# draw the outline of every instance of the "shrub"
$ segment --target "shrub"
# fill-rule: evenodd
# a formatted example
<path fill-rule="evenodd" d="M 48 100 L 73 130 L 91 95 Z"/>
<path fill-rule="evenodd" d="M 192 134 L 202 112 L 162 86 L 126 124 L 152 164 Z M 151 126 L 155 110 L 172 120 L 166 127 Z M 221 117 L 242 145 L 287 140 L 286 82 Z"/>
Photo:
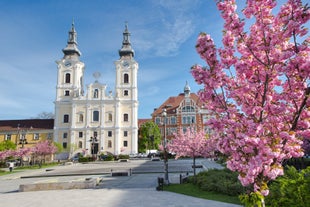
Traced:
<path fill-rule="evenodd" d="M 129 159 L 129 155 L 120 154 L 118 157 L 118 159 Z"/>
<path fill-rule="evenodd" d="M 284 176 L 279 177 L 274 181 L 270 185 L 270 194 L 266 198 L 266 205 L 274 207 L 287 206 L 302 207 L 309 206 L 310 200 L 310 167 L 307 168 L 299 172 L 293 166 L 288 166 L 285 172 Z"/>
<path fill-rule="evenodd" d="M 79 157 L 78 161 L 81 162 L 88 162 L 92 161 L 92 157 Z"/>
<path fill-rule="evenodd" d="M 233 196 L 241 194 L 245 192 L 245 188 L 243 187 L 238 179 L 238 174 L 227 169 L 227 168 L 222 170 L 218 169 L 214 169 L 206 171 L 201 172 L 197 174 L 196 179 L 193 177 L 190 178 L 189 182 L 194 183 L 199 186 L 202 190 L 212 192 L 220 193 Z"/>
<path fill-rule="evenodd" d="M 103 160 L 106 161 L 113 161 L 114 160 L 114 156 L 111 154 L 109 154 L 105 156 Z"/>

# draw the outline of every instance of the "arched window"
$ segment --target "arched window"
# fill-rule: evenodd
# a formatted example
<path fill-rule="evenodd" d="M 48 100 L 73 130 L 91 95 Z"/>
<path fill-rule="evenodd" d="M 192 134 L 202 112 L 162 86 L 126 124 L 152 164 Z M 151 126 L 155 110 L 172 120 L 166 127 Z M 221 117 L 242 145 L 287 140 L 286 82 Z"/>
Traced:
<path fill-rule="evenodd" d="M 71 79 L 70 81 L 71 77 L 70 73 L 66 73 L 65 76 L 65 83 L 70 83 Z"/>
<path fill-rule="evenodd" d="M 99 89 L 95 89 L 94 92 L 94 98 L 98 98 L 99 91 L 97 90 Z"/>
<path fill-rule="evenodd" d="M 82 141 L 79 141 L 79 145 L 78 143 L 79 147 L 79 148 L 83 148 L 83 144 Z"/>
<path fill-rule="evenodd" d="M 65 113 L 63 121 L 64 123 L 68 123 L 69 121 L 69 116 L 70 115 L 66 114 Z"/>
<path fill-rule="evenodd" d="M 93 111 L 93 121 L 99 121 L 99 111 Z"/>
<path fill-rule="evenodd" d="M 124 75 L 124 83 L 129 83 L 129 76 L 126 72 Z"/>
<path fill-rule="evenodd" d="M 124 120 L 123 118 L 124 122 L 128 122 L 128 114 L 124 114 L 123 116 Z"/>
<path fill-rule="evenodd" d="M 110 139 L 108 142 L 108 148 L 112 148 L 112 141 Z"/>

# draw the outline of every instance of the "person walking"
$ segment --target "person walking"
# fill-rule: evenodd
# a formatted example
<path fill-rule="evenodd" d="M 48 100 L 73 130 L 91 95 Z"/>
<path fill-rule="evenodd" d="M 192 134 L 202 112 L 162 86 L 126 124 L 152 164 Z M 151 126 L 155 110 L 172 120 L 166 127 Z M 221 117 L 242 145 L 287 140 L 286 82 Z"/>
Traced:
<path fill-rule="evenodd" d="M 14 162 L 9 162 L 9 169 L 11 173 L 14 167 Z"/>

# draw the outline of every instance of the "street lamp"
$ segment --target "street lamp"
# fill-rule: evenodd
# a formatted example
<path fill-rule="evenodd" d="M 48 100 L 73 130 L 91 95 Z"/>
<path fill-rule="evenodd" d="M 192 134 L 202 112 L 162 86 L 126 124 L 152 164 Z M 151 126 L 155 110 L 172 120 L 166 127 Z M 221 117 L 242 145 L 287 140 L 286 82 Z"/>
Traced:
<path fill-rule="evenodd" d="M 28 144 L 26 137 L 26 133 L 27 135 L 26 131 L 23 130 L 19 141 L 21 141 L 18 143 L 22 145 L 21 149 L 22 148 L 24 148 L 24 145 L 27 144 Z"/>
<path fill-rule="evenodd" d="M 90 137 L 90 140 L 89 140 L 91 143 L 91 152 L 93 160 L 95 159 L 95 151 L 94 153 L 95 149 L 95 143 L 99 142 L 98 141 L 97 137 L 95 135 L 94 137 Z"/>
<path fill-rule="evenodd" d="M 165 107 L 162 112 L 162 114 L 164 121 L 164 174 L 165 172 L 164 180 L 165 184 L 169 184 L 168 169 L 168 158 L 166 144 L 167 144 L 166 131 L 166 122 L 167 112 Z"/>

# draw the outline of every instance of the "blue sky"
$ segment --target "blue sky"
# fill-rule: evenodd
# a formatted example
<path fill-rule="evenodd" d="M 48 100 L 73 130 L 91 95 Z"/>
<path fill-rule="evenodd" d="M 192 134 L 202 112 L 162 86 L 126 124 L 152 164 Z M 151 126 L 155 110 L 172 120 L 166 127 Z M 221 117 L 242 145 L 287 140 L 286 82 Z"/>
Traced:
<path fill-rule="evenodd" d="M 223 22 L 213 0 L 209 0 L 73 0 L 0 0 L 0 120 L 11 119 L 25 119 L 35 117 L 42 112 L 54 112 L 54 103 L 56 92 L 57 67 L 55 61 L 63 57 L 62 49 L 66 46 L 69 31 L 73 18 L 78 36 L 78 47 L 82 54 L 81 59 L 85 64 L 85 85 L 94 81 L 93 73 L 99 71 L 101 75 L 99 81 L 108 85 L 108 90 L 114 91 L 115 74 L 114 61 L 119 59 L 118 51 L 121 47 L 123 31 L 127 20 L 131 38 L 132 47 L 135 51 L 135 58 L 139 65 L 138 77 L 139 97 L 139 118 L 150 118 L 154 108 L 158 107 L 170 96 L 176 96 L 182 92 L 186 81 L 190 82 L 191 92 L 197 92 L 201 87 L 196 84 L 190 73 L 191 66 L 197 63 L 204 64 L 194 49 L 198 34 L 203 31 L 209 33 L 219 46 L 221 40 Z"/>

